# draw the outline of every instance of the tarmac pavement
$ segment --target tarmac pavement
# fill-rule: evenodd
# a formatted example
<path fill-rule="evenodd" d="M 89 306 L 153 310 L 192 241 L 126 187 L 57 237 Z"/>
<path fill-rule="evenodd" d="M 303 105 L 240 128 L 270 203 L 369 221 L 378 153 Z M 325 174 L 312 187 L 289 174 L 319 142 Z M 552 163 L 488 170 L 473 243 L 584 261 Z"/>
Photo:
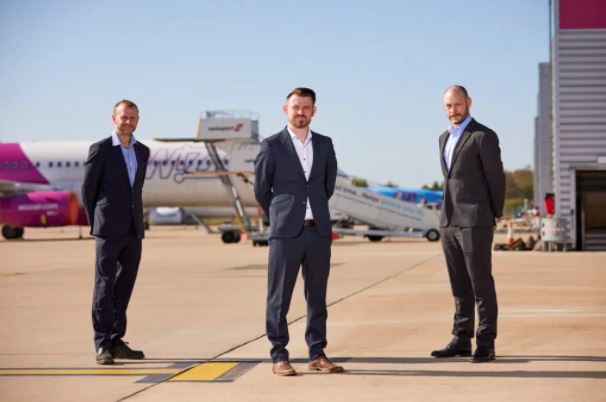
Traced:
<path fill-rule="evenodd" d="M 440 244 L 420 239 L 395 239 L 374 244 L 356 237 L 334 241 L 328 300 L 328 356 L 346 368 L 345 374 L 327 374 L 308 371 L 304 335 L 306 311 L 301 278 L 298 282 L 289 316 L 291 341 L 289 349 L 297 377 L 278 377 L 272 374 L 264 323 L 267 248 L 253 247 L 248 243 L 223 245 L 218 237 L 187 227 L 152 227 L 144 241 L 141 268 L 128 313 L 129 323 L 125 340 L 147 354 L 144 361 L 118 360 L 116 366 L 95 365 L 90 306 L 92 302 L 94 246 L 93 238 L 77 239 L 78 228 L 27 229 L 24 241 L 0 241 L 0 401 L 378 401 L 606 401 L 606 252 L 494 252 L 493 266 L 500 311 L 495 363 L 472 364 L 466 358 L 436 359 L 429 357 L 431 350 L 444 347 L 451 337 L 453 302 Z"/>

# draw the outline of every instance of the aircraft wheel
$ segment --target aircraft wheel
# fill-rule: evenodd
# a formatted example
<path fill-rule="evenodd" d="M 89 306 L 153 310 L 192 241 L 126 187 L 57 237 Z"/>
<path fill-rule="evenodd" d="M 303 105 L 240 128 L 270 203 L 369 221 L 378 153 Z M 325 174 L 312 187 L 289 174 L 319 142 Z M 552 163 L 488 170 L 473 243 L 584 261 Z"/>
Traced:
<path fill-rule="evenodd" d="M 223 242 L 227 244 L 232 243 L 236 243 L 240 241 L 241 237 L 240 233 L 237 231 L 225 231 L 227 232 L 223 232 L 221 237 Z"/>
<path fill-rule="evenodd" d="M 430 229 L 425 235 L 428 241 L 433 242 L 438 241 L 440 238 L 440 234 L 438 230 L 434 229 Z"/>
<path fill-rule="evenodd" d="M 22 227 L 11 227 L 13 226 L 4 225 L 2 228 L 2 235 L 5 239 L 9 240 L 20 239 L 23 237 L 24 232 L 24 228 Z"/>
<path fill-rule="evenodd" d="M 382 240 L 383 238 L 383 236 L 369 235 L 367 237 L 369 241 L 374 242 L 378 242 Z"/>

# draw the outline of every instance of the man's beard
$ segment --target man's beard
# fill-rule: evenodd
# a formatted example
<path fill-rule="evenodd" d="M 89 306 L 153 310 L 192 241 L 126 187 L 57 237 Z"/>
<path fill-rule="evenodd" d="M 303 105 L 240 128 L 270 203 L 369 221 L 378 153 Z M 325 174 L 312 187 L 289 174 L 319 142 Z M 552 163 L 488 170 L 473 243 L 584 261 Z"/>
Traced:
<path fill-rule="evenodd" d="M 311 122 L 306 118 L 302 117 L 298 117 L 292 120 L 294 121 L 290 122 L 292 123 L 294 127 L 301 129 L 309 126 L 309 122 Z"/>

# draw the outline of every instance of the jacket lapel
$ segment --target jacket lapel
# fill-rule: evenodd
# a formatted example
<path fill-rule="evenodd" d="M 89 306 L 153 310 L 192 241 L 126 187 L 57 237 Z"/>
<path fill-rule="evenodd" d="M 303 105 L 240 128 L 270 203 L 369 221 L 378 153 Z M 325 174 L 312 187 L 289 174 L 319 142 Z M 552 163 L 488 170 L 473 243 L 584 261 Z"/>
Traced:
<path fill-rule="evenodd" d="M 311 132 L 312 138 L 313 160 L 311 169 L 309 179 L 310 180 L 317 175 L 320 163 L 320 149 L 319 151 L 320 146 L 320 142 L 317 135 L 313 131 Z"/>
<path fill-rule="evenodd" d="M 465 131 L 461 135 L 454 148 L 449 173 L 449 175 L 452 170 L 456 162 L 456 160 L 462 148 L 471 135 L 472 131 L 471 128 L 474 124 L 474 120 L 472 119 L 465 129 Z"/>
<path fill-rule="evenodd" d="M 146 163 L 146 162 L 143 157 L 143 150 L 139 142 L 135 142 L 134 146 L 137 162 L 137 171 L 135 177 L 135 185 L 139 184 L 143 182 L 144 177 L 142 177 Z"/>
<path fill-rule="evenodd" d="M 305 181 L 305 175 L 300 161 L 293 144 L 290 135 L 285 128 L 280 135 L 280 141 L 284 147 L 287 153 L 294 163 L 296 167 L 296 169 L 300 174 Z"/>

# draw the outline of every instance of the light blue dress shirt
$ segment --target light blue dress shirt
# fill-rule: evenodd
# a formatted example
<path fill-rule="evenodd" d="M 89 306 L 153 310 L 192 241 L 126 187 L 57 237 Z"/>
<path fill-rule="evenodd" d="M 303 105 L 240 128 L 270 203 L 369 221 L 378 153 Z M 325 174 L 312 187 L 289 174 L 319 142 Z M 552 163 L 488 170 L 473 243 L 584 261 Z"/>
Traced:
<path fill-rule="evenodd" d="M 130 146 L 127 147 L 121 144 L 121 143 L 115 130 L 112 134 L 112 146 L 120 146 L 126 165 L 131 186 L 131 188 L 133 187 L 138 166 L 136 156 L 134 145 L 136 142 L 135 136 L 131 136 L 131 141 Z"/>
<path fill-rule="evenodd" d="M 457 143 L 461 135 L 465 129 L 472 119 L 471 114 L 455 129 L 451 124 L 447 130 L 449 133 L 446 144 L 444 148 L 444 152 L 443 156 L 447 169 L 450 170 L 451 163 L 454 150 Z"/>

